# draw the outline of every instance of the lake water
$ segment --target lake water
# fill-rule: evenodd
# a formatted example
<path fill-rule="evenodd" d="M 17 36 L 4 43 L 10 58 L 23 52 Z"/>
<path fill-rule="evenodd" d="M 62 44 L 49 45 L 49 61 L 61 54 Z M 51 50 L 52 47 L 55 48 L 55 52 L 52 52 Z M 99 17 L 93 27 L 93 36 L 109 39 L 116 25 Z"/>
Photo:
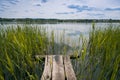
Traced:
<path fill-rule="evenodd" d="M 55 39 L 55 41 L 58 43 L 60 43 L 60 40 L 62 39 L 65 41 L 63 42 L 70 45 L 74 44 L 77 45 L 77 44 L 79 40 L 80 35 L 82 34 L 84 37 L 84 38 L 89 39 L 89 32 L 91 31 L 92 27 L 92 23 L 60 23 L 58 24 L 29 24 L 29 25 L 34 27 L 35 26 L 42 27 L 46 28 L 47 33 L 48 32 L 50 38 L 50 35 L 53 30 L 55 34 L 54 33 Z M 96 22 L 95 27 L 100 28 L 104 28 L 110 25 L 117 26 L 115 25 L 120 25 L 120 23 L 97 23 Z M 11 26 L 15 26 L 18 24 L 5 24 L 4 27 L 7 27 L 13 25 Z M 22 25 L 24 24 L 20 24 L 18 25 Z"/>
<path fill-rule="evenodd" d="M 62 37 L 64 38 L 64 42 L 67 44 L 72 45 L 74 44 L 77 45 L 79 40 L 80 35 L 82 35 L 85 37 L 83 38 L 89 39 L 89 32 L 91 31 L 92 27 L 92 23 L 61 23 L 57 24 L 37 24 L 37 26 L 41 26 L 46 28 L 46 29 L 49 34 L 53 31 L 54 31 L 55 35 L 54 33 L 55 39 L 55 41 L 58 43 L 60 43 L 61 36 Z M 105 28 L 111 25 L 116 26 L 120 25 L 120 23 L 97 23 L 96 22 L 95 27 L 100 28 Z"/>

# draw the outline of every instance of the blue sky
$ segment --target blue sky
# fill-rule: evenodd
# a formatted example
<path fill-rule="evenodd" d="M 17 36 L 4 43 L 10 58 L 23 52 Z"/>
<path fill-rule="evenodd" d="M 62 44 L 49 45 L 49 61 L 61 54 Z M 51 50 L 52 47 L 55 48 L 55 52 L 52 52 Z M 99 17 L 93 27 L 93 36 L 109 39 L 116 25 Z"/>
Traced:
<path fill-rule="evenodd" d="M 66 19 L 120 19 L 120 0 L 0 0 L 0 17 L 5 18 L 49 18 Z"/>

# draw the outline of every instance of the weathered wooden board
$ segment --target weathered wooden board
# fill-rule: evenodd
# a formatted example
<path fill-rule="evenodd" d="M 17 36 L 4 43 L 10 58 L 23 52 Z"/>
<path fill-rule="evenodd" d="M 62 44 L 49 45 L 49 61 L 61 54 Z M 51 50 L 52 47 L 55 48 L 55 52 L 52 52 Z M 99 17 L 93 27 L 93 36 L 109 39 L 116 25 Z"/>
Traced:
<path fill-rule="evenodd" d="M 70 59 L 70 56 L 64 56 L 64 62 L 65 70 L 66 80 L 77 80 L 73 69 L 72 66 Z"/>
<path fill-rule="evenodd" d="M 45 64 L 43 74 L 41 78 L 41 80 L 77 80 L 75 74 L 70 60 L 70 56 L 56 55 L 46 55 L 45 60 Z"/>
<path fill-rule="evenodd" d="M 53 58 L 53 67 L 52 76 L 52 80 L 65 80 L 64 68 L 63 61 L 63 56 L 62 55 L 58 56 L 60 55 L 54 55 Z"/>
<path fill-rule="evenodd" d="M 41 80 L 51 80 L 52 78 L 52 56 L 49 56 L 49 55 L 45 57 L 45 63 L 44 70 L 42 75 Z"/>
<path fill-rule="evenodd" d="M 46 55 L 35 55 L 34 57 L 35 59 L 39 59 L 40 57 L 41 60 L 45 60 Z M 75 59 L 80 58 L 80 55 L 75 56 L 77 55 L 67 55 L 70 56 L 70 59 Z M 61 55 L 64 56 L 66 55 Z M 51 56 L 53 56 L 52 54 Z M 49 54 L 49 56 L 50 56 L 50 55 Z"/>

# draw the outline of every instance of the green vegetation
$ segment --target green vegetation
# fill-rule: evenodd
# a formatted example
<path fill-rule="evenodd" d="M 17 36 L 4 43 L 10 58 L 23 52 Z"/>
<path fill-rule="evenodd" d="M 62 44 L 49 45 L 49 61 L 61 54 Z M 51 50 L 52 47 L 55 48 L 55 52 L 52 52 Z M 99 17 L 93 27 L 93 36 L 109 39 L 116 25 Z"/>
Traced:
<path fill-rule="evenodd" d="M 42 60 L 37 59 L 39 60 L 35 61 L 33 57 L 36 55 L 49 54 L 57 54 L 62 53 L 60 54 L 65 54 L 65 53 L 64 49 L 69 50 L 67 49 L 72 49 L 70 47 L 64 44 L 63 43 L 64 40 L 61 36 L 61 43 L 60 45 L 56 43 L 55 44 L 54 37 L 54 31 L 51 32 L 51 35 L 49 40 L 48 38 L 48 34 L 44 28 L 40 27 L 31 26 L 25 25 L 19 26 L 21 25 L 17 25 L 17 27 L 13 26 L 6 27 L 2 25 L 0 27 L 0 80 L 35 80 L 39 80 L 40 76 L 41 78 L 42 71 L 44 67 Z"/>
<path fill-rule="evenodd" d="M 64 44 L 64 34 L 60 39 L 60 44 L 55 43 L 54 38 L 54 32 L 52 31 L 50 38 L 48 38 L 48 34 L 44 28 L 40 27 L 26 26 L 28 25 L 20 26 L 18 25 L 17 27 L 13 26 L 7 27 L 5 30 L 5 28 L 1 26 L 0 29 L 0 80 L 37 80 L 41 77 L 42 71 L 44 66 L 42 61 L 40 60 L 35 60 L 33 59 L 34 55 L 39 54 L 54 54 L 59 52 L 57 51 L 62 51 L 58 53 L 65 54 L 70 49 L 72 49 L 74 54 L 77 55 L 80 53 L 81 57 L 77 59 L 72 61 L 74 66 L 73 65 L 78 80 L 120 80 L 120 26 L 116 27 L 111 26 L 105 29 L 99 29 L 95 28 L 95 26 L 93 23 L 93 29 L 89 34 L 89 41 L 83 38 L 83 37 L 84 36 L 80 35 L 79 45 L 81 42 L 82 47 L 75 47 L 73 43 L 73 47 L 69 47 L 69 46 Z"/>
<path fill-rule="evenodd" d="M 93 29 L 90 33 L 89 38 L 89 43 L 85 47 L 87 48 L 83 48 L 82 54 L 81 52 L 81 58 L 77 60 L 78 64 L 79 64 L 77 68 L 78 72 L 76 73 L 78 77 L 78 80 L 120 80 L 120 26 L 115 26 L 113 27 L 112 25 L 107 28 L 104 29 L 100 28 L 102 29 L 95 28 L 94 23 L 93 25 Z M 83 59 L 82 57 L 83 55 L 84 57 Z"/>
<path fill-rule="evenodd" d="M 112 22 L 116 23 L 120 22 L 119 18 L 118 20 L 110 19 L 49 19 L 35 18 L 36 19 L 30 18 L 0 18 L 1 25 L 2 24 L 10 23 L 8 24 L 13 23 L 15 23 L 20 24 L 18 23 L 27 24 L 44 24 L 49 23 L 50 24 L 63 23 L 88 23 L 97 22 L 95 23 L 100 22 L 107 23 L 108 22 Z"/>
<path fill-rule="evenodd" d="M 40 65 L 38 61 L 34 61 L 32 57 L 33 56 L 36 54 L 43 54 L 47 47 L 48 41 L 47 34 L 46 34 L 44 29 L 39 29 L 36 27 L 29 27 L 25 25 L 24 27 L 17 26 L 17 28 L 13 27 L 8 27 L 7 29 L 1 28 L 0 29 L 0 80 L 32 80 L 37 80 L 39 77 L 41 73 L 42 65 Z"/>

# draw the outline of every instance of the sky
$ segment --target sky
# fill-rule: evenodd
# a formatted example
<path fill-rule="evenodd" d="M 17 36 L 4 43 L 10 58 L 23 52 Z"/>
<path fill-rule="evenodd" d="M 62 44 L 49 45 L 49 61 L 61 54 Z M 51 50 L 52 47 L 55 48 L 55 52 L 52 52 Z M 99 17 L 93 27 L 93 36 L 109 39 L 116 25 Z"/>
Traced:
<path fill-rule="evenodd" d="M 0 0 L 0 17 L 3 18 L 44 18 L 48 19 L 52 18 L 57 19 L 120 19 L 120 0 Z"/>

